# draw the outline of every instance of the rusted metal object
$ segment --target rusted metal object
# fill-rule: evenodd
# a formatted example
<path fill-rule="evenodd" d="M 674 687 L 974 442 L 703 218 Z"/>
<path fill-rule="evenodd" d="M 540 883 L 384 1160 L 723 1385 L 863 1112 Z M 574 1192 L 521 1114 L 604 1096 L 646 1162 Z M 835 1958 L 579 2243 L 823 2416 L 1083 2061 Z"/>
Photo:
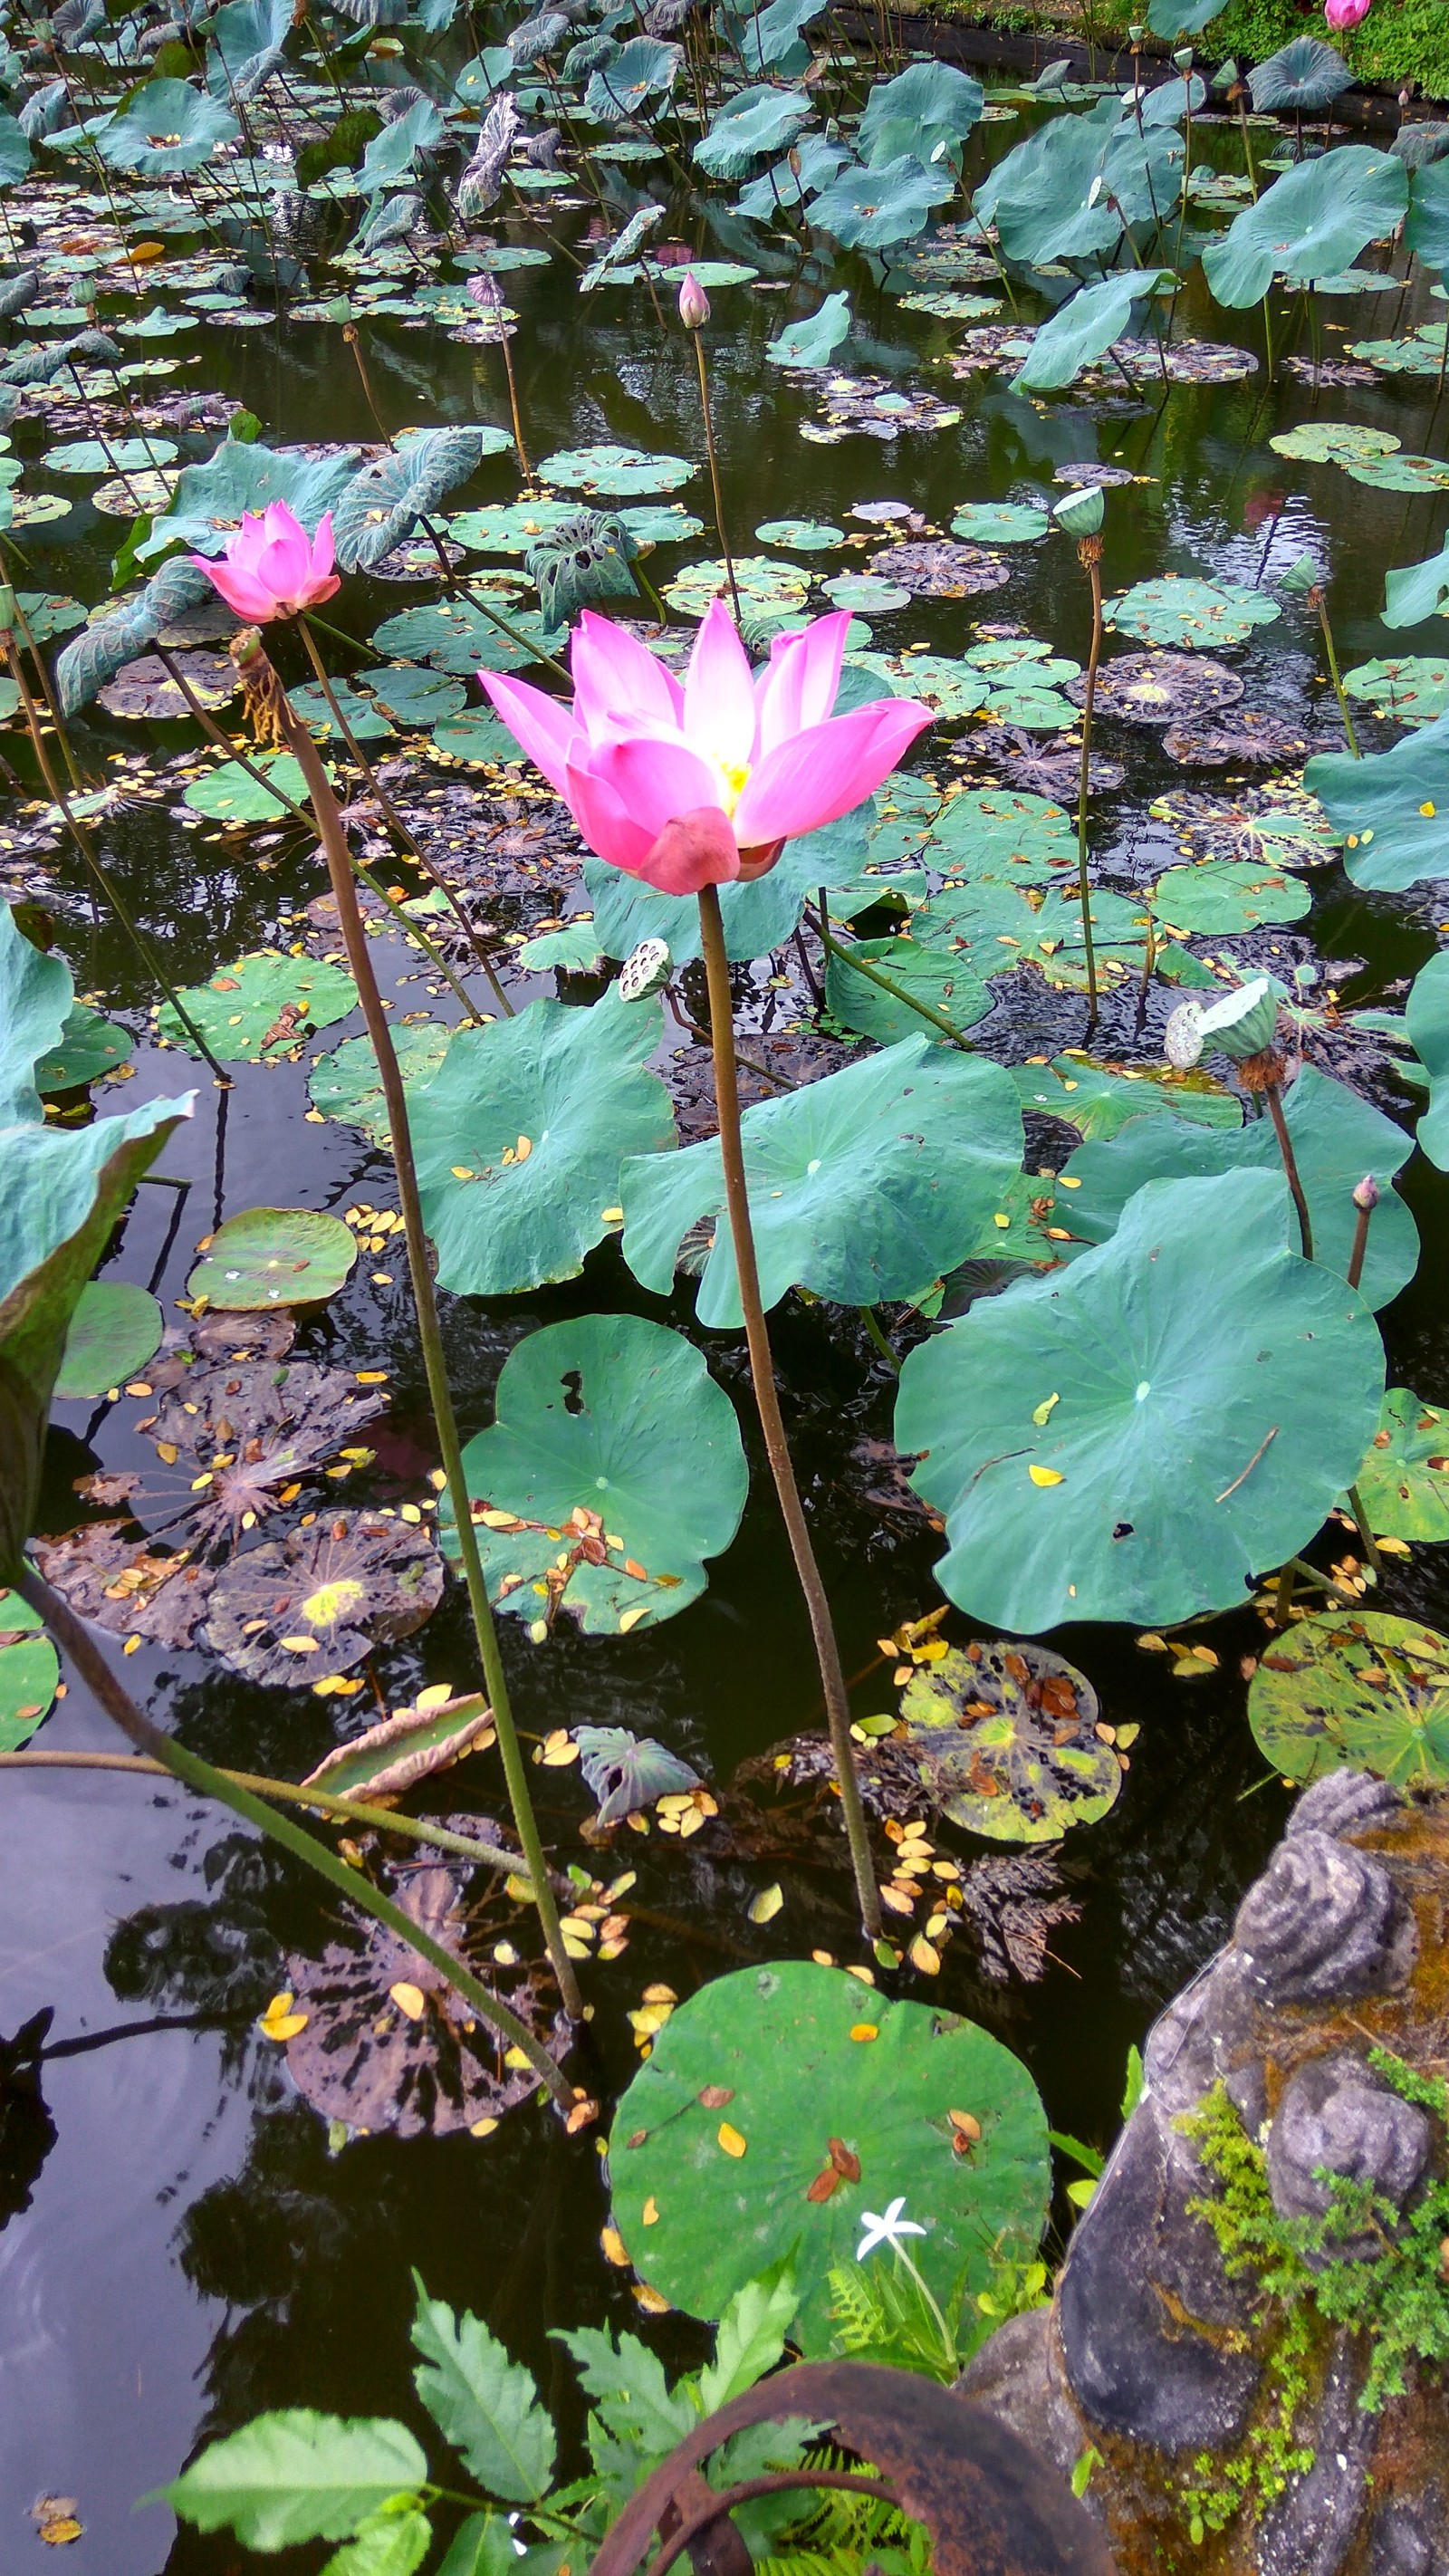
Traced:
<path fill-rule="evenodd" d="M 1055 2471 L 983 2409 L 918 2375 L 862 2362 L 804 2363 L 774 2376 L 706 2419 L 633 2497 L 597 2552 L 591 2576 L 635 2576 L 657 2528 L 666 2541 L 662 2561 L 675 2555 L 670 2539 L 687 2529 L 695 2545 L 710 2538 L 709 2563 L 728 2566 L 717 2527 L 735 2502 L 760 2491 L 761 2481 L 718 2493 L 716 2514 L 699 2523 L 703 2499 L 697 2479 L 700 2463 L 738 2431 L 758 2423 L 795 2418 L 821 2424 L 874 2471 L 903 2511 L 932 2533 L 934 2576 L 1115 2576 L 1114 2562 L 1097 2525 Z M 770 2483 L 808 2488 L 843 2481 L 812 2476 L 808 2467 Z"/>

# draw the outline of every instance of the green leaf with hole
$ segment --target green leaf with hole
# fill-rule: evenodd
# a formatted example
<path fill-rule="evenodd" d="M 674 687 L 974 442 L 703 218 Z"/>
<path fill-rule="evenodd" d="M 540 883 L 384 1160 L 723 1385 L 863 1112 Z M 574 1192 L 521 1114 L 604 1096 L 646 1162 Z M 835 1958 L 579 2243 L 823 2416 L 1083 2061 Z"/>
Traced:
<path fill-rule="evenodd" d="M 182 989 L 179 998 L 219 1061 L 268 1061 L 283 1057 L 300 1045 L 304 1032 L 340 1021 L 357 1005 L 356 986 L 344 969 L 308 958 L 259 950 L 221 969 L 205 984 Z M 160 1035 L 195 1056 L 197 1049 L 169 1002 L 161 1006 L 157 1024 Z"/>
<path fill-rule="evenodd" d="M 503 1295 L 578 1275 L 585 1255 L 610 1229 L 620 1196 L 620 1167 L 626 1156 L 664 1157 L 676 1141 L 668 1091 L 659 1077 L 645 1069 L 663 1034 L 662 1008 L 656 997 L 627 1004 L 614 988 L 587 1011 L 539 999 L 509 1019 L 455 1032 L 439 1073 L 416 1090 L 409 1107 L 425 1222 L 438 1250 L 440 1284 L 461 1294 Z"/>
<path fill-rule="evenodd" d="M 59 1677 L 59 1660 L 38 1615 L 15 1591 L 0 1591 L 0 1750 L 13 1751 L 24 1745 L 43 1721 L 52 1704 Z"/>
<path fill-rule="evenodd" d="M 1022 1160 L 1020 1116 L 1010 1075 L 995 1065 L 915 1036 L 821 1080 L 746 1110 L 741 1124 L 763 1302 L 773 1307 L 792 1285 L 847 1305 L 913 1296 L 962 1258 Z M 645 1157 L 623 1166 L 624 1256 L 644 1286 L 669 1294 L 683 1237 L 708 1223 L 714 1228 L 697 1300 L 700 1323 L 737 1328 L 741 1314 L 718 1139 L 707 1139 L 668 1158 Z"/>
<path fill-rule="evenodd" d="M 230 1216 L 213 1234 L 204 1256 L 187 1279 L 188 1295 L 217 1310 L 244 1312 L 316 1302 L 334 1295 L 343 1286 L 356 1260 L 357 1242 L 349 1226 L 324 1211 L 258 1207 Z"/>
<path fill-rule="evenodd" d="M 706 1589 L 704 1559 L 723 1553 L 736 1535 L 748 1491 L 748 1474 L 734 1405 L 708 1372 L 704 1356 L 679 1334 L 639 1316 L 576 1317 L 532 1333 L 512 1349 L 498 1381 L 493 1425 L 468 1443 L 463 1458 L 491 1595 L 500 1606 L 547 1631 L 565 1611 L 587 1632 L 619 1634 L 679 1613 Z M 440 1508 L 439 1535 L 446 1552 L 457 1555 L 456 1534 L 445 1506 Z"/>
<path fill-rule="evenodd" d="M 901 1696 L 900 1717 L 907 1733 L 891 1740 L 898 1753 L 917 1770 L 930 1807 L 965 1829 L 995 1841 L 1017 1844 L 1057 1841 L 1069 1827 L 1097 1822 L 1111 1808 L 1121 1787 L 1123 1770 L 1114 1750 L 1097 1735 L 1100 1702 L 1084 1676 L 1057 1654 L 1028 1642 L 977 1641 L 913 1672 Z"/>
<path fill-rule="evenodd" d="M 1394 1388 L 1385 1395 L 1379 1426 L 1355 1483 L 1355 1491 L 1375 1536 L 1411 1542 L 1449 1542 L 1449 1416 L 1404 1388 Z"/>
<path fill-rule="evenodd" d="M 327 1117 L 363 1128 L 375 1145 L 390 1149 L 391 1130 L 371 1038 L 365 1033 L 345 1041 L 315 1062 L 309 1081 L 310 1103 Z M 441 1067 L 452 1031 L 440 1021 L 395 1024 L 390 1033 L 405 1088 L 427 1081 Z"/>
<path fill-rule="evenodd" d="M 670 2014 L 614 2116 L 610 2160 L 614 2220 L 637 2270 L 672 2304 L 700 2317 L 719 2318 L 732 2296 L 771 2263 L 792 2257 L 800 2300 L 797 2329 L 807 2353 L 829 2350 L 832 2268 L 852 2265 L 865 2218 L 901 2199 L 926 2234 L 911 2240 L 911 2253 L 939 2301 L 986 2285 L 994 2252 L 1027 2260 L 1036 2250 L 1046 2213 L 1050 2173 L 1045 2115 L 1027 2068 L 984 2029 L 919 2002 L 888 1999 L 835 1968 L 791 1959 L 718 1977 Z M 809 2197 L 822 2174 L 833 2171 L 832 2137 L 859 2166 L 859 2180 L 843 2175 L 827 2197 Z M 982 2131 L 968 2156 L 954 2152 L 951 2111 L 969 2111 Z"/>
<path fill-rule="evenodd" d="M 1218 937 L 1236 935 L 1269 923 L 1283 923 L 1301 919 L 1312 907 L 1311 889 L 1300 880 L 1249 860 L 1211 859 L 1167 869 L 1153 888 L 1152 901 L 1160 920 L 1179 933 Z"/>
<path fill-rule="evenodd" d="M 1120 597 L 1106 602 L 1107 623 L 1145 643 L 1180 650 L 1214 649 L 1245 641 L 1256 627 L 1278 619 L 1280 608 L 1276 601 L 1248 585 L 1211 582 L 1187 576 L 1167 576 L 1141 581 Z"/>
<path fill-rule="evenodd" d="M 73 1314 L 54 1391 L 59 1400 L 95 1399 L 139 1373 L 160 1346 L 164 1321 L 155 1297 L 140 1285 L 119 1281 L 91 1281 L 83 1291 Z"/>
<path fill-rule="evenodd" d="M 1249 1691 L 1248 1720 L 1259 1749 L 1285 1779 L 1304 1782 L 1342 1767 L 1365 1770 L 1410 1789 L 1449 1783 L 1449 1639 L 1413 1620 L 1375 1612 L 1327 1613 L 1300 1621 L 1260 1657 Z"/>
<path fill-rule="evenodd" d="M 1306 1546 L 1361 1463 L 1377 1422 L 1384 1377 L 1383 1349 L 1368 1306 L 1326 1267 L 1301 1261 L 1287 1188 L 1269 1171 L 1230 1171 L 1208 1179 L 1157 1181 L 1133 1195 L 1111 1240 L 1060 1271 L 986 1299 L 905 1360 L 895 1421 L 896 1447 L 923 1458 L 912 1482 L 947 1519 L 948 1552 L 935 1571 L 944 1591 L 973 1617 L 1028 1634 L 1073 1618 L 1165 1624 L 1240 1603 L 1256 1575 Z M 1147 1135 L 1168 1122 L 1144 1120 Z"/>

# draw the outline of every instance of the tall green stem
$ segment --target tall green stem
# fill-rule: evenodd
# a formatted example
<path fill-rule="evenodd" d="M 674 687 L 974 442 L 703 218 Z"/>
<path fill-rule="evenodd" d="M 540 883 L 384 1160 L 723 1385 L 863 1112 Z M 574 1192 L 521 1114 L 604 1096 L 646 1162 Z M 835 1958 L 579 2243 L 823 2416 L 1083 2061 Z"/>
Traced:
<path fill-rule="evenodd" d="M 377 1062 L 388 1117 L 425 1373 L 477 1641 L 512 1808 L 549 1953 L 566 2011 L 577 2020 L 584 2009 L 574 1967 L 566 1951 L 508 1694 L 502 1658 L 479 1551 L 449 1382 L 412 1150 L 405 1093 L 356 898 L 349 852 L 338 806 L 315 743 L 294 715 L 258 638 L 236 655 L 244 680 L 268 706 L 302 772 L 313 809 L 348 958 Z"/>
<path fill-rule="evenodd" d="M 1089 1030 L 1095 1027 L 1098 1015 L 1098 990 L 1091 913 L 1088 862 L 1087 808 L 1090 779 L 1090 746 L 1095 692 L 1103 635 L 1103 604 L 1101 570 L 1102 538 L 1098 532 L 1078 540 L 1078 555 L 1090 581 L 1092 608 L 1092 632 L 1084 692 L 1078 806 L 1079 889 L 1089 993 Z"/>
<path fill-rule="evenodd" d="M 1331 681 L 1345 728 L 1349 749 L 1355 760 L 1363 756 L 1354 725 L 1342 679 L 1327 609 L 1326 596 L 1321 586 L 1316 586 L 1311 603 L 1316 606 L 1328 662 Z"/>
<path fill-rule="evenodd" d="M 725 564 L 736 624 L 743 627 L 743 620 L 733 558 L 730 547 L 723 510 L 702 334 L 699 327 L 691 331 L 696 357 L 700 396 L 715 514 L 716 527 Z"/>
<path fill-rule="evenodd" d="M 884 1937 L 879 1900 L 852 1745 L 848 1696 L 829 1606 L 799 1495 L 778 1398 L 767 1325 L 761 1296 L 744 1165 L 733 1028 L 733 1007 L 724 931 L 717 889 L 707 885 L 698 896 L 709 1001 L 717 1111 L 728 1210 L 753 1387 L 769 1464 L 810 1622 L 821 1680 L 862 1924 L 872 1941 Z"/>

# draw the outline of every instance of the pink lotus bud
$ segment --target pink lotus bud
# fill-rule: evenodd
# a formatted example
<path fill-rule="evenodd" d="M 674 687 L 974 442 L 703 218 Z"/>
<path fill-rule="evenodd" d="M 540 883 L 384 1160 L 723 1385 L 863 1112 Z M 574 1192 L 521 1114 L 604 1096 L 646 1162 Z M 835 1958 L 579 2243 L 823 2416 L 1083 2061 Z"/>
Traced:
<path fill-rule="evenodd" d="M 341 585 L 335 571 L 331 512 L 323 515 L 312 538 L 284 501 L 271 502 L 261 514 L 244 514 L 239 528 L 227 538 L 220 563 L 194 555 L 187 559 L 209 579 L 234 613 L 254 626 L 295 614 L 334 595 Z"/>
<path fill-rule="evenodd" d="M 711 309 L 707 295 L 696 279 L 692 270 L 687 268 L 680 288 L 678 302 L 680 317 L 687 329 L 698 330 L 710 317 Z"/>
<path fill-rule="evenodd" d="M 1324 0 L 1324 13 L 1327 26 L 1332 32 L 1340 34 L 1353 30 L 1366 18 L 1373 0 Z"/>
<path fill-rule="evenodd" d="M 1380 1194 L 1376 1180 L 1370 1172 L 1353 1189 L 1352 1196 L 1355 1207 L 1364 1212 L 1371 1213 L 1377 1206 Z"/>

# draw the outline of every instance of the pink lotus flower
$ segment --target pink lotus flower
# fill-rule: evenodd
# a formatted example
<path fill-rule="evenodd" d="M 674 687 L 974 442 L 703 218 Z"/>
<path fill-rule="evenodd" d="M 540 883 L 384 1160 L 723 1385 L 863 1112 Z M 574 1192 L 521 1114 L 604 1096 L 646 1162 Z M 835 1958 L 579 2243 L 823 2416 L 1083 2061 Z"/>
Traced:
<path fill-rule="evenodd" d="M 680 317 L 686 328 L 697 331 L 710 317 L 711 309 L 708 298 L 691 269 L 687 268 L 679 291 L 678 306 Z"/>
<path fill-rule="evenodd" d="M 341 587 L 335 572 L 331 512 L 322 517 L 313 539 L 284 502 L 272 502 L 261 515 L 244 514 L 240 529 L 229 538 L 220 563 L 193 554 L 190 559 L 207 577 L 236 614 L 252 624 L 263 624 L 329 598 Z"/>
<path fill-rule="evenodd" d="M 768 666 L 756 677 L 729 613 L 717 599 L 704 619 L 682 684 L 644 644 L 606 618 L 584 611 L 571 648 L 576 695 L 571 707 L 522 682 L 484 670 L 478 676 L 498 712 L 571 811 L 585 840 L 600 857 L 670 895 L 694 894 L 705 885 L 759 877 L 775 864 L 785 841 L 837 820 L 869 796 L 933 717 L 919 701 L 883 698 L 832 718 L 850 613 L 841 610 L 772 643 Z"/>
<path fill-rule="evenodd" d="M 1335 33 L 1346 33 L 1358 26 L 1370 12 L 1371 0 L 1324 0 L 1324 15 L 1329 29 Z"/>

